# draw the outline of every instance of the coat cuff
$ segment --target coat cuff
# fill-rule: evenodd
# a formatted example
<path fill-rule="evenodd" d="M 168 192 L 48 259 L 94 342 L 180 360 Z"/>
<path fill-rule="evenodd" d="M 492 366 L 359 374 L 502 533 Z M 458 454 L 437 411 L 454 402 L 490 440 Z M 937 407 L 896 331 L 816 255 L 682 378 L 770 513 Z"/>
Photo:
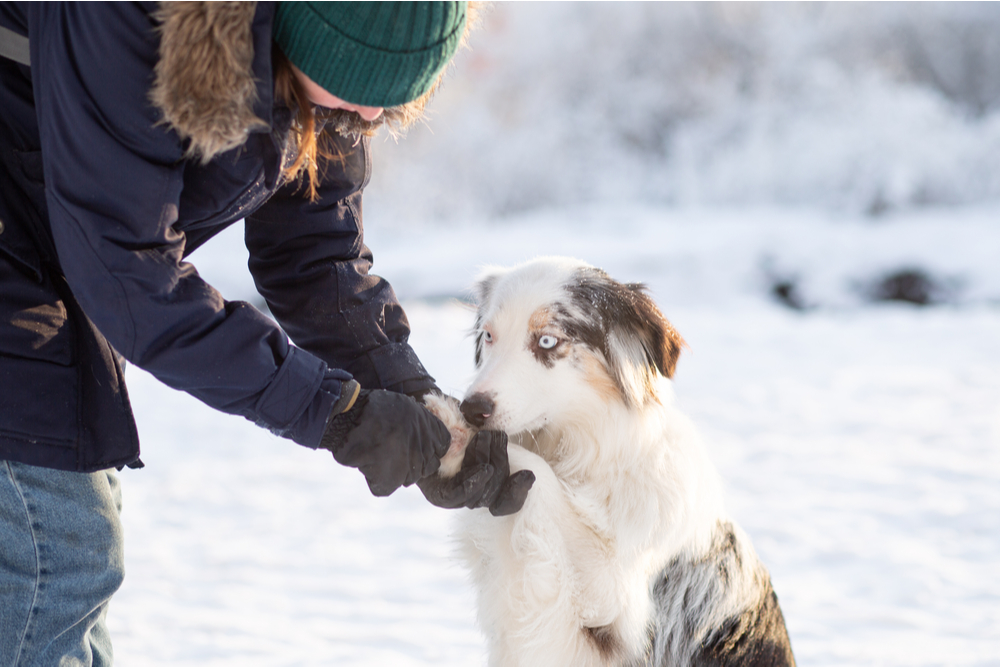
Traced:
<path fill-rule="evenodd" d="M 277 374 L 255 406 L 257 423 L 278 435 L 312 448 L 318 447 L 324 428 L 334 406 L 342 396 L 343 383 L 351 381 L 351 375 L 345 371 L 330 368 L 320 359 L 298 348 L 291 347 Z"/>
<path fill-rule="evenodd" d="M 414 351 L 407 343 L 389 343 L 371 350 L 348 365 L 347 370 L 366 388 L 380 388 L 407 394 L 435 387 L 434 380 L 425 369 Z"/>

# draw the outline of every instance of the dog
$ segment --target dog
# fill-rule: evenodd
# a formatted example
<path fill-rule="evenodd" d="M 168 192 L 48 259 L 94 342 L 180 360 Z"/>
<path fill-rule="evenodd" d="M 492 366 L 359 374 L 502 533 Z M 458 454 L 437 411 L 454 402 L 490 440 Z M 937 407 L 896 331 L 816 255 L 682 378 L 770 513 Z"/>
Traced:
<path fill-rule="evenodd" d="M 767 572 L 744 533 L 724 512 L 720 482 L 692 423 L 673 406 L 672 379 L 684 341 L 651 300 L 642 284 L 619 284 L 601 270 L 575 259 L 548 257 L 507 269 L 488 268 L 477 283 L 478 309 L 474 333 L 476 375 L 462 402 L 432 397 L 427 406 L 450 427 L 454 440 L 438 474 L 452 476 L 460 468 L 465 445 L 478 428 L 507 432 L 510 471 L 532 470 L 536 479 L 520 512 L 496 518 L 484 509 L 464 513 L 458 531 L 460 551 L 471 572 L 478 599 L 478 614 L 493 667 L 686 666 L 789 666 L 795 664 L 784 620 Z"/>

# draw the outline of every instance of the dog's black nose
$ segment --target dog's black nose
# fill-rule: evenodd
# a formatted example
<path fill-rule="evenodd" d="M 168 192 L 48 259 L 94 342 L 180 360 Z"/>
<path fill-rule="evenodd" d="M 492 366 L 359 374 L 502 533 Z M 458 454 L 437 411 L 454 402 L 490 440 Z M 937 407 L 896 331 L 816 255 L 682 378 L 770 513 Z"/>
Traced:
<path fill-rule="evenodd" d="M 482 427 L 487 419 L 491 416 L 494 410 L 494 402 L 486 393 L 476 393 L 465 399 L 461 404 L 460 408 L 462 413 L 468 422 L 477 427 Z"/>

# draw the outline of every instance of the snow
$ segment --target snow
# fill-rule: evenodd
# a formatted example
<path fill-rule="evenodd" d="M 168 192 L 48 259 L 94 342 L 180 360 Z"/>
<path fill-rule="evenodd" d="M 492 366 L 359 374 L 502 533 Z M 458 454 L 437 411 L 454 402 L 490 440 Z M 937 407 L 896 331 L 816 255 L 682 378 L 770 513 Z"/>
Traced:
<path fill-rule="evenodd" d="M 545 254 L 577 256 L 626 281 L 642 281 L 690 346 L 677 367 L 677 401 L 698 422 L 725 483 L 729 510 L 747 531 L 771 573 L 800 665 L 1000 666 L 1000 163 L 1000 77 L 994 35 L 1000 15 L 992 6 L 910 5 L 629 6 L 501 4 L 433 104 L 433 121 L 397 144 L 377 142 L 374 180 L 366 194 L 366 241 L 407 309 L 417 353 L 443 388 L 460 396 L 473 372 L 469 289 L 483 264 L 507 265 Z M 119 664 L 130 666 L 480 665 L 485 659 L 470 588 L 451 554 L 451 512 L 430 507 L 415 488 L 373 499 L 358 472 L 338 466 L 329 455 L 289 444 L 239 418 L 221 415 L 130 366 L 127 373 L 147 468 L 123 473 L 127 577 L 108 614 Z M 194 254 L 192 262 L 227 297 L 262 305 L 251 284 L 238 224 Z M 888 274 L 915 267 L 941 286 L 944 304 L 872 303 L 871 289 Z M 778 283 L 792 284 L 805 309 L 789 310 L 772 295 Z M 965 76 L 961 63 L 985 76 Z"/>

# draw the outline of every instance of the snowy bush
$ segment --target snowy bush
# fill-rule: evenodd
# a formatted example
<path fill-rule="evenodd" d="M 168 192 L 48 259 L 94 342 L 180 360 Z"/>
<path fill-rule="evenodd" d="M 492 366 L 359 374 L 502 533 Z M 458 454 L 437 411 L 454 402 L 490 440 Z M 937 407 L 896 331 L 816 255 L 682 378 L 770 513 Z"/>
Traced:
<path fill-rule="evenodd" d="M 367 203 L 379 220 L 404 222 L 496 218 L 534 209 L 593 203 L 637 202 L 678 205 L 805 205 L 875 215 L 901 208 L 980 202 L 1000 196 L 1000 20 L 1000 7 L 992 4 L 865 4 L 497 3 L 473 41 L 473 49 L 462 53 L 444 88 L 431 107 L 432 119 L 398 143 L 376 141 L 377 170 Z"/>

